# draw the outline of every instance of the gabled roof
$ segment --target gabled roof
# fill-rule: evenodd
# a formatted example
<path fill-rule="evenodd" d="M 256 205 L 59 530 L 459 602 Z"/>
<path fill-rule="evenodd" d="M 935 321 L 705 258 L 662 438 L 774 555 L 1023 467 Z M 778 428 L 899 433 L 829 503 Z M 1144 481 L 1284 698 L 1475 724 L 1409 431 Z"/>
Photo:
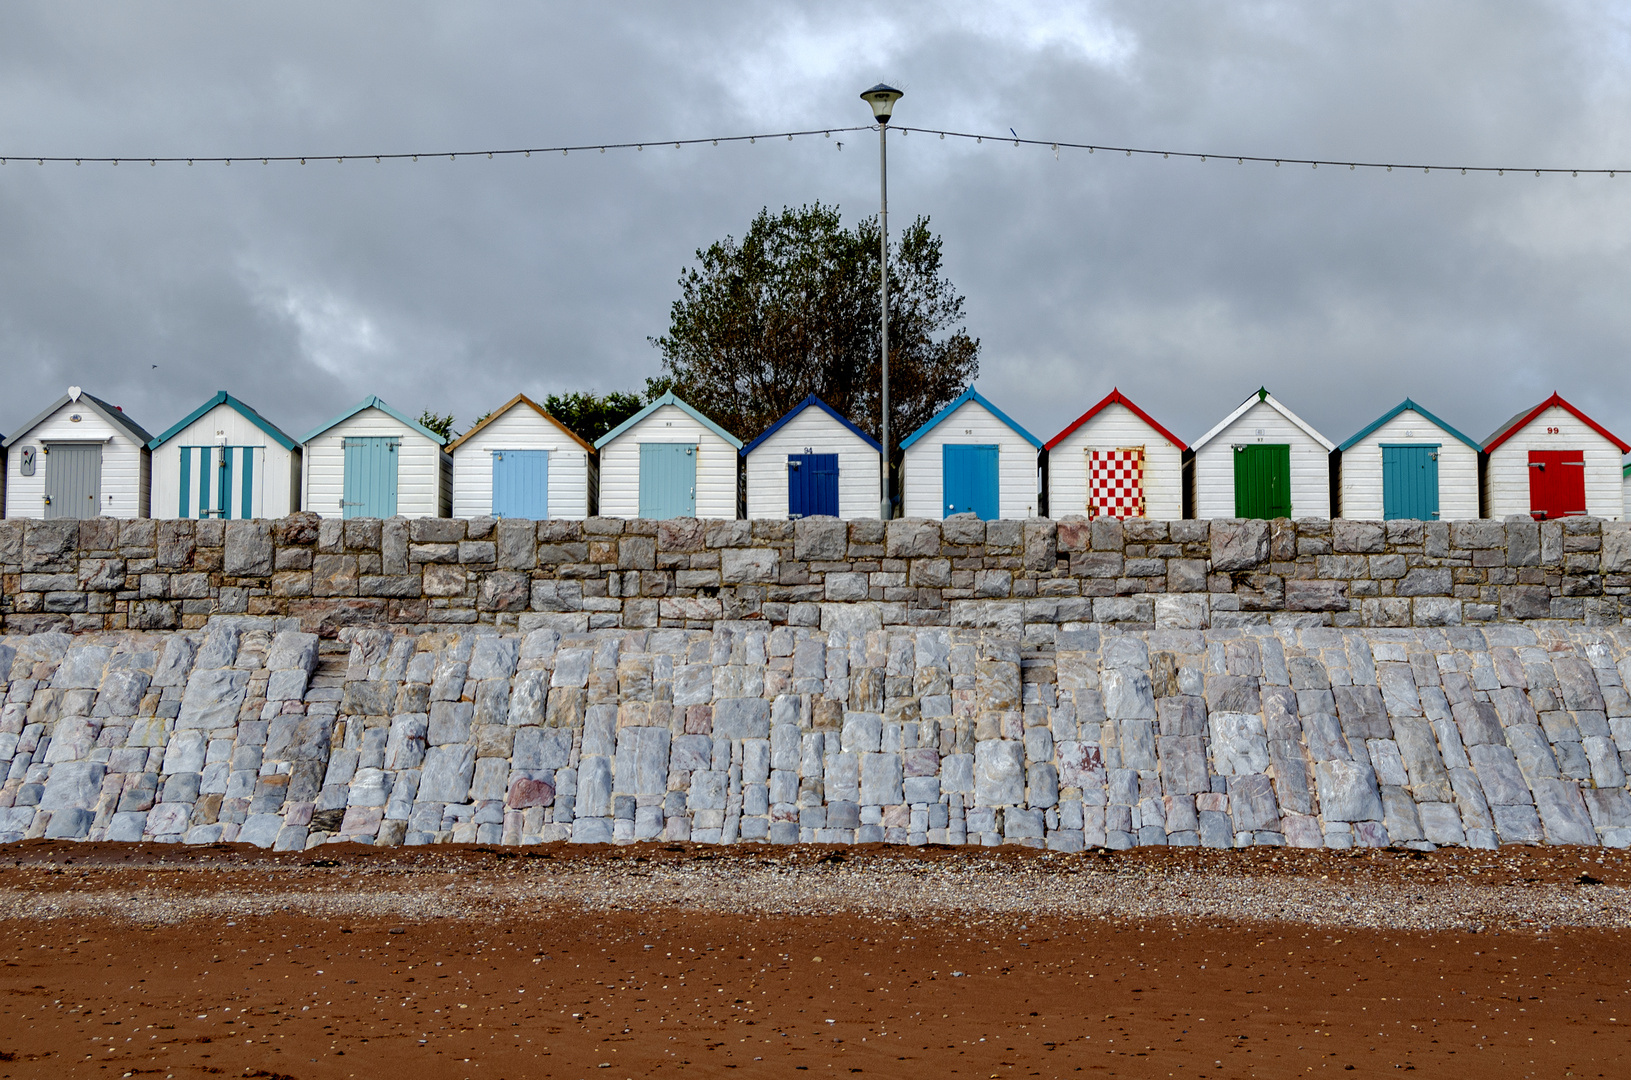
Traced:
<path fill-rule="evenodd" d="M 1046 449 L 1051 450 L 1085 423 L 1111 404 L 1120 404 L 1131 411 L 1181 451 L 1187 449 L 1183 442 L 1152 418 L 1117 389 L 1113 389 L 1111 393 L 1078 418 L 1046 444 Z"/>
<path fill-rule="evenodd" d="M 306 434 L 300 441 L 307 443 L 356 414 L 370 408 L 378 409 L 445 448 L 447 441 L 444 437 L 398 411 L 376 396 L 370 396 L 333 419 Z"/>
<path fill-rule="evenodd" d="M 963 394 L 939 411 L 936 415 L 900 443 L 902 452 L 943 421 L 965 403 L 972 401 L 984 408 L 1025 440 L 1040 450 L 1043 444 L 1034 436 L 993 405 L 970 386 Z"/>
<path fill-rule="evenodd" d="M 1260 388 L 1216 426 L 1191 445 L 1191 450 L 1198 451 L 1228 428 L 1238 419 L 1258 403 L 1267 404 L 1298 428 L 1317 442 L 1329 452 L 1336 449 L 1335 445 L 1293 413 L 1264 388 Z"/>
<path fill-rule="evenodd" d="M 738 449 L 742 448 L 742 442 L 733 436 L 716 423 L 676 396 L 670 391 L 653 401 L 637 413 L 593 443 L 596 450 L 603 448 L 612 441 L 637 425 L 654 412 L 665 405 L 671 405 L 678 408 Z"/>
<path fill-rule="evenodd" d="M 45 410 L 19 429 L 11 436 L 0 443 L 0 447 L 7 448 L 23 438 L 65 405 L 73 401 L 83 404 L 111 424 L 123 430 L 144 447 L 152 438 L 151 434 L 124 414 L 120 409 L 75 388 L 71 388 L 71 392 L 62 396 Z"/>
<path fill-rule="evenodd" d="M 881 445 L 873 438 L 815 395 L 811 394 L 796 405 L 764 432 L 741 449 L 741 456 L 746 456 L 795 417 L 811 406 L 819 408 L 863 440 L 874 450 L 881 453 Z"/>
<path fill-rule="evenodd" d="M 1454 437 L 1476 451 L 1482 450 L 1478 443 L 1408 398 L 1343 443 L 1337 448 L 1344 452 L 1371 434 L 1383 425 L 1405 411 L 1413 411 L 1446 433 Z"/>
<path fill-rule="evenodd" d="M 1486 453 L 1492 452 L 1547 409 L 1556 406 L 1564 409 L 1617 446 L 1622 454 L 1631 453 L 1631 446 L 1607 430 L 1564 399 L 1555 391 L 1551 396 L 1528 411 L 1519 413 L 1503 425 L 1485 441 L 1483 448 Z"/>
<path fill-rule="evenodd" d="M 558 419 L 523 394 L 517 394 L 513 399 L 494 411 L 464 434 L 447 445 L 446 449 L 450 453 L 489 424 L 519 405 L 527 406 L 558 428 L 587 452 L 593 452 L 594 447 L 568 428 Z"/>
<path fill-rule="evenodd" d="M 148 444 L 149 450 L 155 450 L 217 406 L 226 405 L 248 420 L 285 449 L 292 450 L 297 446 L 293 439 L 266 420 L 256 411 L 224 391 L 218 391 L 217 394 L 158 437 L 152 439 Z"/>

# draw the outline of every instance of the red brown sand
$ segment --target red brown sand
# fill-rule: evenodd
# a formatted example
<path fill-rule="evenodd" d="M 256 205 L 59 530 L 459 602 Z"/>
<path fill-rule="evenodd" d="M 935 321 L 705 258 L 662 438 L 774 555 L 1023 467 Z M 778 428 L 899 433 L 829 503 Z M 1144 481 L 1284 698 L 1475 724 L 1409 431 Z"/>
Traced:
<path fill-rule="evenodd" d="M 1616 930 L 1394 932 L 1293 922 L 1257 923 L 1178 918 L 1092 919 L 719 913 L 681 904 L 609 911 L 568 904 L 424 918 L 422 907 L 483 880 L 527 873 L 524 864 L 488 851 L 398 854 L 388 884 L 405 912 L 325 918 L 249 903 L 250 914 L 202 914 L 149 924 L 123 905 L 161 890 L 174 901 L 266 894 L 269 880 L 283 898 L 368 891 L 385 883 L 361 872 L 376 852 L 352 848 L 278 857 L 243 851 L 30 844 L 0 850 L 0 897 L 0 1007 L 0 1077 L 646 1077 L 659 1075 L 1056 1077 L 1069 1075 L 1275 1077 L 1406 1071 L 1461 1077 L 1631 1076 L 1631 948 Z M 1575 861 L 1548 852 L 1503 853 L 1508 887 L 1576 881 Z M 652 853 L 556 851 L 554 874 L 698 857 L 696 849 Z M 49 918 L 16 918 L 26 904 L 48 899 L 90 903 Z M 1285 873 L 1349 871 L 1326 854 Z M 1628 868 L 1614 859 L 1593 871 L 1614 889 Z M 1386 881 L 1403 872 L 1380 863 L 1370 872 Z M 1219 866 L 1262 866 L 1218 854 Z"/>

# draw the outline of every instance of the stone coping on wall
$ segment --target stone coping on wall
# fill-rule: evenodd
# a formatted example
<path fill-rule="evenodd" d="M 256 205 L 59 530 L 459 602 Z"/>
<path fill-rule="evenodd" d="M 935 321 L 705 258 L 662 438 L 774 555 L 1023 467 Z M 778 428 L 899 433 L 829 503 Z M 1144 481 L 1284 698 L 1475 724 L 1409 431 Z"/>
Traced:
<path fill-rule="evenodd" d="M 1022 520 L 773 521 L 651 520 L 326 519 L 302 514 L 268 521 L 0 521 L 0 619 L 11 632 L 198 628 L 213 614 L 288 616 L 326 637 L 349 625 L 439 626 L 484 623 L 512 629 L 707 628 L 720 619 L 761 619 L 772 625 L 816 627 L 829 606 L 867 602 L 884 625 L 1006 628 L 1018 632 L 1070 622 L 1195 629 L 1265 623 L 1343 626 L 1438 626 L 1541 619 L 1605 625 L 1631 621 L 1631 524 L 1588 518 L 1455 522 L 1316 520 Z"/>
<path fill-rule="evenodd" d="M 0 642 L 0 843 L 29 838 L 253 844 L 294 851 L 337 840 L 379 844 L 685 841 L 1027 845 L 1071 852 L 1101 846 L 1491 847 L 1504 843 L 1630 846 L 1631 630 L 1557 623 L 1409 629 L 1290 627 L 1130 631 L 1085 624 L 1060 625 L 1030 647 L 1002 629 L 878 627 L 860 602 L 824 629 L 735 621 L 700 629 L 499 632 L 487 626 L 425 632 L 348 628 L 326 641 L 282 619 L 219 616 L 199 631 L 7 635 Z"/>

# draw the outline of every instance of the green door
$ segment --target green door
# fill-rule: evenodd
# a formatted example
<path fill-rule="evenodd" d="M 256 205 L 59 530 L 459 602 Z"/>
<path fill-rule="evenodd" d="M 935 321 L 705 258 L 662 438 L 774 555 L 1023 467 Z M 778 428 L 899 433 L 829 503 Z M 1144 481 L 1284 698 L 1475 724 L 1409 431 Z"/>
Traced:
<path fill-rule="evenodd" d="M 660 520 L 682 517 L 696 517 L 696 455 L 699 447 L 694 443 L 640 443 L 639 518 Z"/>
<path fill-rule="evenodd" d="M 396 437 L 346 437 L 344 441 L 343 518 L 390 518 L 397 513 L 399 441 Z"/>
<path fill-rule="evenodd" d="M 1292 511 L 1290 491 L 1290 448 L 1288 444 L 1239 444 L 1234 446 L 1235 517 L 1240 518 L 1272 519 L 1290 517 Z"/>

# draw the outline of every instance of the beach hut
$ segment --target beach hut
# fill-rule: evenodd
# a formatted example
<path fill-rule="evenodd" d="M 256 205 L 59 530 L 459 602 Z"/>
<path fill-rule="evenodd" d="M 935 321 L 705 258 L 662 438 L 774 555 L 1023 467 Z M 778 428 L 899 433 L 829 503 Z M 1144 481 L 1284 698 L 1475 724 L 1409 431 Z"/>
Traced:
<path fill-rule="evenodd" d="M 1486 440 L 1483 447 L 1487 458 L 1484 483 L 1485 509 L 1492 519 L 1521 514 L 1543 519 L 1582 515 L 1621 520 L 1626 513 L 1622 456 L 1631 451 L 1628 445 L 1555 393 L 1551 397 L 1508 421 Z"/>
<path fill-rule="evenodd" d="M 148 444 L 152 457 L 153 488 L 151 507 L 154 518 L 209 518 L 238 519 L 282 517 L 299 510 L 301 446 L 247 405 L 222 390 Z"/>
<path fill-rule="evenodd" d="M 794 519 L 809 516 L 831 516 L 849 519 L 878 517 L 881 503 L 881 446 L 871 437 L 812 393 L 739 452 L 745 461 L 747 518 L 754 519 Z"/>
<path fill-rule="evenodd" d="M 595 446 L 600 455 L 599 514 L 611 517 L 661 519 L 688 517 L 735 519 L 737 515 L 738 465 L 741 442 L 670 391 L 596 441 Z"/>
<path fill-rule="evenodd" d="M 445 439 L 376 397 L 369 397 L 303 437 L 302 507 L 327 518 L 447 517 L 451 511 L 451 460 L 444 449 Z"/>
<path fill-rule="evenodd" d="M 1182 441 L 1115 389 L 1046 444 L 1048 511 L 1051 517 L 1085 516 L 1175 520 L 1183 517 L 1183 456 L 1186 448 Z"/>
<path fill-rule="evenodd" d="M 1625 465 L 1622 471 L 1623 479 L 1624 497 L 1625 517 L 1621 520 L 1631 520 L 1631 465 Z"/>
<path fill-rule="evenodd" d="M 1330 516 L 1330 455 L 1335 445 L 1285 407 L 1265 389 L 1260 389 L 1192 445 L 1191 477 L 1194 514 L 1196 518 L 1325 518 Z"/>
<path fill-rule="evenodd" d="M 1038 514 L 1038 458 L 1042 443 L 970 387 L 901 443 L 904 516 L 940 518 L 972 512 L 982 519 L 1020 519 Z"/>
<path fill-rule="evenodd" d="M 1466 520 L 1479 518 L 1479 445 L 1408 398 L 1343 443 L 1339 448 L 1338 516 L 1353 519 L 1380 520 L 1409 519 L 1432 520 Z"/>
<path fill-rule="evenodd" d="M 581 519 L 589 516 L 593 447 L 525 395 L 517 395 L 447 446 L 453 462 L 453 516 L 461 519 L 485 516 L 518 519 Z"/>
<path fill-rule="evenodd" d="M 148 516 L 150 476 L 149 433 L 124 414 L 121 409 L 71 386 L 66 394 L 3 442 L 6 460 L 5 516 L 17 518 L 144 518 Z"/>

